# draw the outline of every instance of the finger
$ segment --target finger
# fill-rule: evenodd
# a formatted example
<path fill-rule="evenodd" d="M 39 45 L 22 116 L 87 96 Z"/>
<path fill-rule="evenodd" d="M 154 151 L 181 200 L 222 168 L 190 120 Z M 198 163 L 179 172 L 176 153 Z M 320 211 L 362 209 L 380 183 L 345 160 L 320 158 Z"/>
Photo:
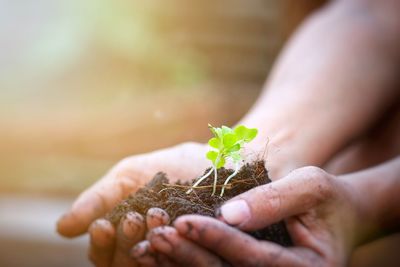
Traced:
<path fill-rule="evenodd" d="M 216 214 L 218 218 L 227 223 L 247 231 L 261 229 L 271 224 L 291 216 L 303 213 L 323 202 L 332 198 L 334 191 L 332 183 L 332 177 L 321 169 L 314 167 L 305 167 L 294 171 L 284 178 L 263 186 L 259 186 L 240 195 L 230 200 L 217 210 Z"/>
<path fill-rule="evenodd" d="M 155 267 L 158 266 L 155 255 L 154 256 L 155 252 L 150 243 L 148 240 L 144 240 L 133 247 L 130 252 L 130 256 L 136 260 L 140 265 L 141 266 L 151 267 Z"/>
<path fill-rule="evenodd" d="M 143 216 L 138 213 L 134 212 L 128 212 L 121 220 L 118 227 L 116 243 L 116 248 L 113 261 L 111 266 L 117 267 L 121 267 L 136 266 L 135 262 L 130 256 L 130 251 L 133 246 L 144 238 L 146 228 Z"/>
<path fill-rule="evenodd" d="M 187 215 L 179 218 L 173 223 L 179 234 L 216 253 L 234 266 L 304 266 L 298 256 L 291 251 L 279 245 L 269 242 L 258 241 L 247 234 L 242 232 L 215 219 L 209 217 L 194 215 Z"/>
<path fill-rule="evenodd" d="M 89 258 L 95 266 L 100 267 L 106 267 L 110 266 L 112 261 L 115 244 L 115 230 L 112 224 L 108 220 L 102 219 L 98 219 L 90 226 L 89 231 L 90 239 Z"/>
<path fill-rule="evenodd" d="M 153 248 L 148 240 L 146 240 L 137 244 L 131 251 L 131 256 L 139 263 L 141 267 L 154 267 L 158 266 L 169 267 L 178 267 L 181 265 L 176 264 L 165 255 L 161 252 L 157 251 Z"/>
<path fill-rule="evenodd" d="M 166 211 L 162 210 L 164 209 L 156 208 L 150 208 L 147 213 L 146 216 L 146 224 L 148 229 L 150 230 L 157 227 L 165 225 L 168 225 L 170 221 L 170 218 Z"/>
<path fill-rule="evenodd" d="M 176 229 L 172 227 L 167 226 L 163 226 L 154 229 L 148 233 L 147 237 L 153 249 L 157 252 L 161 253 L 165 255 L 170 259 L 177 263 L 181 266 L 190 266 L 197 267 L 208 266 L 212 267 L 221 266 L 222 264 L 221 260 L 216 256 L 212 254 L 205 249 L 186 239 L 180 236 Z"/>
<path fill-rule="evenodd" d="M 69 211 L 58 220 L 57 227 L 57 231 L 62 235 L 68 237 L 73 237 L 82 234 L 87 231 L 90 224 L 96 219 L 102 216 L 116 205 L 120 201 L 139 187 L 138 181 L 129 173 L 112 171 L 112 172 L 82 193 L 74 203 Z"/>

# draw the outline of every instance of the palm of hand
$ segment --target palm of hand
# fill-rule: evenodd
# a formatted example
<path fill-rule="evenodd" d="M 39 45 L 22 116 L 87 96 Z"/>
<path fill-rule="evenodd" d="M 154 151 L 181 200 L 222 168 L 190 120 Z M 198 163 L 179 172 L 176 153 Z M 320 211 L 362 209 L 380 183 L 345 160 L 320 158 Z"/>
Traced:
<path fill-rule="evenodd" d="M 192 179 L 198 175 L 206 168 L 208 163 L 203 156 L 207 147 L 196 143 L 185 143 L 174 147 L 145 154 L 130 157 L 123 160 L 114 167 L 99 181 L 80 195 L 73 205 L 70 211 L 60 219 L 57 226 L 60 234 L 71 237 L 84 233 L 89 229 L 91 239 L 90 258 L 99 266 L 130 266 L 136 264 L 129 258 L 129 251 L 132 246 L 143 238 L 146 230 L 166 223 L 164 214 L 159 212 L 147 217 L 152 219 L 147 220 L 137 213 L 133 213 L 126 217 L 116 229 L 108 222 L 102 219 L 96 220 L 112 209 L 115 205 L 149 181 L 157 172 L 162 171 L 171 177 L 171 181 Z"/>

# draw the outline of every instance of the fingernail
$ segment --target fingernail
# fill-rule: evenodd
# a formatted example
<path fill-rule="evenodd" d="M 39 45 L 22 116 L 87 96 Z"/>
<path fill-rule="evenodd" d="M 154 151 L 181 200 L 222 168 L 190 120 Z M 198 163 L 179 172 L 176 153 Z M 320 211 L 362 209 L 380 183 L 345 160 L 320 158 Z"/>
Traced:
<path fill-rule="evenodd" d="M 149 235 L 148 236 L 148 241 L 149 239 L 151 245 L 159 251 L 165 253 L 171 253 L 173 250 L 173 245 L 169 238 L 169 234 L 172 233 L 166 228 L 160 227 L 151 231 Z"/>
<path fill-rule="evenodd" d="M 151 256 L 152 252 L 152 250 L 149 241 L 145 240 L 135 245 L 130 251 L 130 256 L 134 258 L 138 258 L 146 256 L 148 257 Z"/>
<path fill-rule="evenodd" d="M 234 225 L 238 225 L 248 220 L 251 216 L 249 207 L 245 200 L 236 200 L 235 201 L 229 202 L 223 205 L 220 209 L 220 216 L 229 224 Z"/>
<path fill-rule="evenodd" d="M 139 227 L 136 225 L 131 221 L 126 220 L 124 221 L 123 221 L 121 229 L 123 231 L 121 231 L 125 238 L 130 239 L 134 238 Z"/>
<path fill-rule="evenodd" d="M 103 219 L 99 219 L 90 225 L 89 229 L 89 233 L 91 237 L 90 241 L 96 246 L 99 247 L 107 247 L 113 244 L 115 235 L 115 230 L 112 224 L 107 220 Z"/>
<path fill-rule="evenodd" d="M 122 221 L 121 227 L 122 233 L 126 238 L 130 239 L 135 238 L 138 233 L 139 233 L 141 228 L 144 227 L 143 220 L 138 214 L 132 212 L 128 212 L 125 216 Z"/>
<path fill-rule="evenodd" d="M 130 256 L 134 258 L 138 258 L 144 256 L 146 253 L 146 246 L 144 244 L 140 243 L 138 244 L 132 248 L 130 252 Z"/>

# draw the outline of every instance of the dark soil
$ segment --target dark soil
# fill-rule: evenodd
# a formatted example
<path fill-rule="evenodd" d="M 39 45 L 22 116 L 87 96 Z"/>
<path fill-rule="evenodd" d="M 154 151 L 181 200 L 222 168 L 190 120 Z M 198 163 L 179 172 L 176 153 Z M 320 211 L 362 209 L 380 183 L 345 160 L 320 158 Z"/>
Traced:
<path fill-rule="evenodd" d="M 210 175 L 206 180 L 201 183 L 200 188 L 196 188 L 191 194 L 185 194 L 192 183 L 183 183 L 169 184 L 169 180 L 164 173 L 157 173 L 149 183 L 115 207 L 106 217 L 109 220 L 116 226 L 121 219 L 128 211 L 135 211 L 145 216 L 149 208 L 156 207 L 164 209 L 170 216 L 172 221 L 180 215 L 189 214 L 197 214 L 214 217 L 216 208 L 229 199 L 254 187 L 271 182 L 262 160 L 251 164 L 247 164 L 242 167 L 238 173 L 230 182 L 230 187 L 226 189 L 223 197 L 220 197 L 218 192 L 222 186 L 218 186 L 217 195 L 211 196 L 214 175 Z M 292 243 L 284 222 L 279 222 L 259 231 L 248 233 L 259 240 L 268 240 L 289 247 Z M 222 185 L 227 177 L 234 171 L 222 168 L 218 170 L 218 185 Z"/>

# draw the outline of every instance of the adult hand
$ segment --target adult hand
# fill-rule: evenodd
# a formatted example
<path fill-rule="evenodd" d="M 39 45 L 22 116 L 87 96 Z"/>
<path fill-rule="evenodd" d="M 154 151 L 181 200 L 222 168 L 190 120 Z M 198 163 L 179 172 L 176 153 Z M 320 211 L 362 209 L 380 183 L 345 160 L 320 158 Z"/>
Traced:
<path fill-rule="evenodd" d="M 182 180 L 194 178 L 207 167 L 207 162 L 204 156 L 206 149 L 205 145 L 194 143 L 185 143 L 171 148 L 156 151 L 151 153 L 129 157 L 119 163 L 99 181 L 80 195 L 71 208 L 58 222 L 57 229 L 59 233 L 67 237 L 72 237 L 82 234 L 89 229 L 91 241 L 89 255 L 92 261 L 98 266 L 134 266 L 133 260 L 128 257 L 129 249 L 137 242 L 143 239 L 146 230 L 166 223 L 168 219 L 162 211 L 152 209 L 145 219 L 139 213 L 129 213 L 121 222 L 117 229 L 109 222 L 103 219 L 96 220 L 112 209 L 115 205 L 149 181 L 157 172 L 162 171 L 166 172 L 173 182 L 178 179 Z"/>
<path fill-rule="evenodd" d="M 130 249 L 139 242 L 143 240 L 147 231 L 157 227 L 169 224 L 169 216 L 164 210 L 157 208 L 150 208 L 145 217 L 136 212 L 129 212 L 120 221 L 116 229 L 114 227 L 110 222 L 104 219 L 99 219 L 92 223 L 89 229 L 90 241 L 89 258 L 95 266 L 102 266 L 106 267 L 110 266 L 127 267 L 137 266 L 136 261 L 129 256 Z"/>
<path fill-rule="evenodd" d="M 227 263 L 233 266 L 345 266 L 353 247 L 359 242 L 359 236 L 363 232 L 362 213 L 359 202 L 359 192 L 347 180 L 335 177 L 316 167 L 305 167 L 294 171 L 284 178 L 263 186 L 255 188 L 229 201 L 221 207 L 219 218 L 222 222 L 212 218 L 194 215 L 182 216 L 173 223 L 175 228 L 167 227 L 156 228 L 148 234 L 147 240 L 138 244 L 133 250 L 133 254 L 139 262 L 148 266 L 157 266 L 157 259 L 168 259 L 167 263 L 173 266 L 223 266 Z M 233 227 L 246 231 L 260 229 L 286 218 L 287 227 L 294 242 L 293 247 L 286 248 L 270 242 L 257 240 Z"/>

